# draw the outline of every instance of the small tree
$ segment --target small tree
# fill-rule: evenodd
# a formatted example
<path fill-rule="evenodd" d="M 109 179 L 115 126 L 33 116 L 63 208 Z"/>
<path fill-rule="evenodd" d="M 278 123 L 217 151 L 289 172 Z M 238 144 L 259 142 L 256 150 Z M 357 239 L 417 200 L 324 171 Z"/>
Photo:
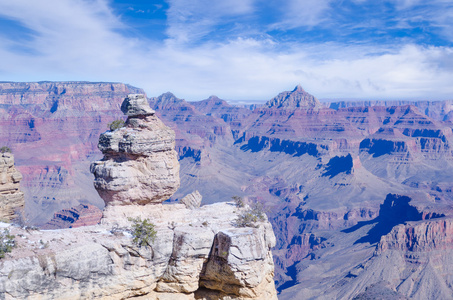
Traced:
<path fill-rule="evenodd" d="M 258 227 L 254 224 L 257 222 L 262 222 L 266 220 L 264 211 L 263 207 L 261 203 L 254 203 L 251 208 L 250 208 L 245 211 L 244 211 L 239 215 L 234 224 L 237 227 Z"/>
<path fill-rule="evenodd" d="M 15 236 L 10 234 L 9 230 L 5 228 L 3 232 L 4 233 L 0 233 L 0 258 L 4 258 L 6 253 L 11 252 L 12 250 L 15 246 L 15 239 L 14 241 Z"/>
<path fill-rule="evenodd" d="M 6 146 L 2 146 L 0 149 L 0 153 L 10 153 L 12 152 L 10 148 Z"/>
<path fill-rule="evenodd" d="M 242 197 L 238 196 L 234 195 L 236 196 L 232 196 L 232 198 L 236 206 L 236 207 L 241 208 L 245 206 L 245 204 Z"/>
<path fill-rule="evenodd" d="M 151 223 L 149 219 L 147 218 L 143 220 L 139 217 L 135 218 L 128 218 L 132 223 L 132 232 L 131 232 L 133 239 L 133 243 L 140 247 L 142 246 L 151 245 L 155 240 L 157 233 L 155 229 L 155 225 Z"/>
<path fill-rule="evenodd" d="M 120 119 L 118 120 L 113 121 L 107 125 L 110 130 L 110 131 L 114 131 L 120 128 L 124 127 L 125 123 L 123 120 Z"/>

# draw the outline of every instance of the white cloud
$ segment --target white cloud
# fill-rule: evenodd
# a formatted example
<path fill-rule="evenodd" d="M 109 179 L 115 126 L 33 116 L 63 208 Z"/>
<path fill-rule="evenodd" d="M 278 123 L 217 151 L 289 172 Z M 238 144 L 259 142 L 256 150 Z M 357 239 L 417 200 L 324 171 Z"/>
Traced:
<path fill-rule="evenodd" d="M 451 83 L 453 76 L 453 49 L 446 47 L 425 47 L 409 45 L 394 48 L 337 44 L 279 44 L 270 39 L 236 38 L 221 43 L 207 42 L 197 45 L 182 46 L 178 43 L 140 41 L 122 36 L 115 30 L 124 26 L 111 12 L 105 1 L 34 1 L 16 0 L 8 3 L 0 2 L 0 13 L 18 21 L 35 32 L 35 39 L 22 41 L 0 38 L 0 80 L 19 81 L 62 80 L 117 81 L 132 84 L 145 89 L 150 97 L 170 90 L 179 97 L 189 100 L 199 100 L 215 94 L 224 99 L 242 99 L 267 100 L 284 90 L 288 90 L 300 83 L 308 91 L 320 98 L 348 97 L 357 98 L 424 98 L 428 99 L 453 98 L 453 87 Z M 252 7 L 244 6 L 233 13 L 247 13 Z M 33 49 L 32 53 L 16 51 L 17 46 Z M 217 16 L 222 15 L 216 7 Z"/>

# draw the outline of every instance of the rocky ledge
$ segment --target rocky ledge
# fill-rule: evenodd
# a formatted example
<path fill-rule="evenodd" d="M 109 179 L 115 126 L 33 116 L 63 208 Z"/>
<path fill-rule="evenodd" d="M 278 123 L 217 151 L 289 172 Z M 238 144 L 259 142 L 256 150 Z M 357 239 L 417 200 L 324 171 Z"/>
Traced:
<path fill-rule="evenodd" d="M 256 223 L 256 227 L 235 228 L 233 224 L 243 208 L 239 209 L 232 203 L 219 203 L 189 210 L 183 204 L 163 205 L 147 205 L 138 210 L 131 206 L 113 206 L 109 208 L 109 217 L 103 219 L 100 225 L 58 230 L 26 230 L 11 226 L 11 231 L 16 237 L 17 246 L 0 261 L 0 295 L 7 295 L 9 299 L 86 299 L 90 298 L 123 299 L 134 297 L 146 299 L 277 299 L 273 278 L 274 266 L 270 249 L 275 245 L 275 238 L 270 223 L 266 221 Z M 154 223 L 157 234 L 154 242 L 149 246 L 140 247 L 133 243 L 130 232 L 131 224 L 130 217 L 149 218 Z"/>
<path fill-rule="evenodd" d="M 0 220 L 5 221 L 11 221 L 17 217 L 16 212 L 22 210 L 24 206 L 24 194 L 20 190 L 20 182 L 22 178 L 21 173 L 17 171 L 14 165 L 14 158 L 13 154 L 7 152 L 5 153 L 0 153 Z"/>

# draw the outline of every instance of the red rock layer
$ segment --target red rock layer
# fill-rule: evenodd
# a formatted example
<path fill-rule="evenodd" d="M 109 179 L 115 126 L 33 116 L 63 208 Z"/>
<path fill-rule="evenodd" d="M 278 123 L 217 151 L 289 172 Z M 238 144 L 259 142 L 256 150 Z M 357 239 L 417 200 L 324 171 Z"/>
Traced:
<path fill-rule="evenodd" d="M 76 227 L 95 225 L 99 223 L 102 217 L 102 211 L 95 206 L 87 204 L 80 204 L 78 206 L 63 210 L 54 214 L 54 218 L 40 228 L 45 229 L 51 229 L 74 228 L 78 228 Z"/>
<path fill-rule="evenodd" d="M 390 233 L 382 237 L 380 242 L 377 247 L 377 253 L 381 253 L 390 250 L 412 251 L 414 252 L 440 250 L 453 249 L 453 220 L 444 218 L 440 219 L 417 222 L 412 222 L 395 226 Z"/>

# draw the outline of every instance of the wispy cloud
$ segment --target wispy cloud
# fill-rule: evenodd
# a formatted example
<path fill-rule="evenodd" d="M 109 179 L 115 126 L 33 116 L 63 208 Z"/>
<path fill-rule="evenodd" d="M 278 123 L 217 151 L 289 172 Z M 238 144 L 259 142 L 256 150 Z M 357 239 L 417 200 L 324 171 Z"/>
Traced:
<path fill-rule="evenodd" d="M 217 26 L 230 22 L 235 16 L 241 16 L 252 13 L 254 8 L 253 4 L 254 0 L 237 0 L 221 1 L 199 0 L 168 0 L 170 7 L 167 12 L 169 26 L 167 32 L 169 36 L 173 41 L 180 42 L 194 42 L 215 30 Z"/>
<path fill-rule="evenodd" d="M 271 26 L 272 28 L 285 29 L 292 29 L 297 27 L 306 26 L 310 27 L 315 26 L 327 21 L 327 17 L 325 13 L 330 9 L 330 4 L 331 0 L 292 0 L 288 1 L 282 1 L 280 8 L 282 15 L 282 20 L 276 23 Z"/>

